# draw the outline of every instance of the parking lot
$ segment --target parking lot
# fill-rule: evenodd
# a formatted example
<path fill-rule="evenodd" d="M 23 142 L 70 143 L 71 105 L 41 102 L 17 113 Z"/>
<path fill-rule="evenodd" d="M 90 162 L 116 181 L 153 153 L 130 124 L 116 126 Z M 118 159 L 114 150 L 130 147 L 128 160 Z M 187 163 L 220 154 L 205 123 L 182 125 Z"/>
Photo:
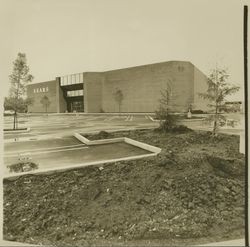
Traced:
<path fill-rule="evenodd" d="M 17 163 L 24 159 L 35 163 L 39 165 L 39 169 L 50 168 L 54 168 L 107 160 L 116 159 L 138 155 L 146 154 L 149 152 L 123 142 L 91 146 L 87 146 L 78 140 L 72 135 L 76 132 L 84 133 L 97 132 L 103 130 L 107 131 L 120 130 L 135 128 L 150 128 L 158 125 L 154 122 L 146 115 L 97 115 L 75 114 L 54 114 L 44 115 L 40 114 L 26 115 L 19 115 L 18 122 L 18 128 L 30 128 L 30 130 L 17 133 L 4 133 L 4 155 L 5 173 L 8 173 L 6 166 Z M 12 129 L 13 119 L 12 115 L 4 118 L 4 129 Z"/>
<path fill-rule="evenodd" d="M 109 144 L 88 147 L 73 137 L 74 132 L 85 133 L 98 132 L 103 130 L 107 131 L 111 131 L 133 129 L 150 128 L 157 127 L 160 123 L 153 120 L 152 116 L 144 114 L 103 115 L 97 114 L 64 114 L 34 115 L 19 115 L 19 128 L 29 127 L 30 131 L 27 132 L 23 131 L 19 133 L 4 133 L 4 161 L 5 165 L 13 164 L 18 162 L 22 156 L 26 156 L 34 162 L 39 164 L 40 168 L 65 166 L 108 159 L 114 159 L 136 155 L 145 154 L 145 150 L 139 149 L 125 143 Z M 210 130 L 211 126 L 204 125 L 200 121 L 195 120 L 186 120 L 182 123 L 193 129 Z M 223 129 L 222 127 L 221 132 L 231 134 L 238 134 L 243 130 L 235 128 L 231 128 Z M 4 128 L 12 128 L 13 116 L 4 117 Z"/>
<path fill-rule="evenodd" d="M 95 115 L 73 114 L 53 114 L 49 115 L 21 115 L 18 121 L 19 123 L 18 128 L 30 127 L 30 132 L 14 133 L 5 133 L 4 136 L 5 141 L 7 140 L 11 141 L 17 138 L 26 140 L 48 135 L 51 136 L 62 136 L 71 134 L 77 131 L 83 133 L 93 132 L 97 131 L 106 130 L 119 130 L 133 128 L 146 128 L 155 127 L 159 124 L 152 121 L 148 115 Z M 13 120 L 13 116 L 4 117 L 4 128 L 12 128 Z"/>

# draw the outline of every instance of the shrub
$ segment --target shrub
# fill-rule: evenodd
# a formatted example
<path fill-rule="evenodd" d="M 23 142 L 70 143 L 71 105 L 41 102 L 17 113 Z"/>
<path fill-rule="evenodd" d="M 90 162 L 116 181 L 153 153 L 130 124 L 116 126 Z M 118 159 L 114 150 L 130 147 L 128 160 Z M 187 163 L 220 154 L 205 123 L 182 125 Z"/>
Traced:
<path fill-rule="evenodd" d="M 12 164 L 7 166 L 7 168 L 8 168 L 10 172 L 25 172 L 37 169 L 39 168 L 38 164 L 36 164 L 32 162 L 17 162 L 19 163 Z"/>
<path fill-rule="evenodd" d="M 156 117 L 156 118 L 160 120 L 160 125 L 159 130 L 164 131 L 162 132 L 167 132 L 174 128 L 175 127 L 177 123 L 177 116 L 172 114 L 169 114 L 168 109 L 165 108 L 160 106 L 158 111 L 157 109 L 156 113 L 155 111 Z"/>

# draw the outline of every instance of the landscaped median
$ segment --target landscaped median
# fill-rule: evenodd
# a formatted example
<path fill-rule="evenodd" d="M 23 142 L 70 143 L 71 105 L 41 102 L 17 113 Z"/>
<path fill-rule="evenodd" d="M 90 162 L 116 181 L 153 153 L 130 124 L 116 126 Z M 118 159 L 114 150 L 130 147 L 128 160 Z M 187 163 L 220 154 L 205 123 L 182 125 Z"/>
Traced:
<path fill-rule="evenodd" d="M 18 161 L 21 156 L 27 156 L 28 160 L 39 166 L 39 169 L 25 172 L 7 174 L 5 177 L 10 179 L 29 174 L 39 174 L 44 173 L 49 174 L 55 172 L 62 172 L 66 170 L 93 165 L 100 165 L 108 163 L 112 163 L 125 160 L 130 160 L 143 158 L 158 155 L 161 151 L 161 149 L 153 146 L 124 137 L 118 138 L 91 141 L 79 133 L 75 133 L 74 137 L 70 137 L 59 139 L 38 140 L 35 142 L 22 142 L 11 144 L 6 144 L 8 152 L 5 152 L 5 165 L 10 167 L 13 163 L 19 165 Z M 24 146 L 26 146 L 26 150 L 22 150 Z M 54 145 L 62 145 L 57 147 Z"/>
<path fill-rule="evenodd" d="M 133 160 L 125 160 L 94 166 L 80 167 L 50 174 L 45 173 L 24 175 L 12 180 L 4 178 L 4 238 L 8 240 L 38 244 L 64 246 L 117 245 L 121 246 L 184 245 L 191 245 L 244 238 L 245 212 L 244 198 L 245 172 L 244 155 L 239 153 L 239 136 L 221 135 L 214 139 L 208 132 L 188 131 L 180 133 L 164 133 L 153 130 L 138 130 L 111 133 L 101 133 L 94 135 L 83 135 L 92 144 L 101 139 L 129 138 L 161 148 L 161 152 L 154 156 Z M 121 144 L 117 141 L 114 145 Z"/>
<path fill-rule="evenodd" d="M 131 145 L 135 146 L 148 151 L 152 153 L 151 156 L 159 154 L 161 151 L 161 149 L 157 147 L 147 144 L 142 142 L 136 141 L 130 138 L 124 137 L 108 139 L 96 140 L 90 140 L 85 137 L 82 134 L 76 133 L 73 135 L 79 140 L 83 142 L 84 144 L 89 145 L 95 145 L 106 144 L 111 143 L 124 142 Z"/>

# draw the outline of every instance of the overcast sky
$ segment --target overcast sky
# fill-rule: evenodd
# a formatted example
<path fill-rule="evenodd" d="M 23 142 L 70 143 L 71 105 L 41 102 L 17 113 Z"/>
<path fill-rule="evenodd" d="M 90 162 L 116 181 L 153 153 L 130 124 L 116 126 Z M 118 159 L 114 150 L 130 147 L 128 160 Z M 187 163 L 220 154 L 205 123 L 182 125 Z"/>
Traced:
<path fill-rule="evenodd" d="M 1 5 L 0 9 L 1 51 L 0 77 L 1 85 L 5 86 L 9 84 L 8 75 L 11 74 L 12 64 L 16 57 L 18 52 L 26 53 L 31 72 L 35 78 L 33 82 L 52 80 L 57 76 L 88 71 L 102 71 L 172 60 L 190 61 L 202 71 L 208 75 L 210 69 L 214 68 L 217 61 L 220 66 L 228 67 L 230 76 L 229 81 L 242 86 L 244 81 L 243 72 L 243 5 L 248 1 L 229 0 L 84 0 L 0 0 Z M 241 99 L 243 90 L 236 95 L 235 99 Z M 7 87 L 5 87 L 4 93 L 7 94 Z"/>

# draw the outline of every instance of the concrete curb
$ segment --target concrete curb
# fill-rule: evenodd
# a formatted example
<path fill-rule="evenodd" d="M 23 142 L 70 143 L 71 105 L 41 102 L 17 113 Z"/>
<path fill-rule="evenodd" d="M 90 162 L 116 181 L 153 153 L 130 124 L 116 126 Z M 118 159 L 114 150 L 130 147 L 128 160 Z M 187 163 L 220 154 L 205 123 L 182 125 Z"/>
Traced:
<path fill-rule="evenodd" d="M 122 138 L 105 139 L 99 140 L 94 140 L 92 141 L 88 139 L 82 135 L 78 133 L 74 133 L 74 137 L 78 139 L 80 141 L 87 145 L 94 145 L 105 144 L 112 143 L 123 142 L 124 140 L 123 136 Z"/>
<path fill-rule="evenodd" d="M 85 137 L 78 133 L 74 133 L 74 136 L 80 141 L 87 145 L 97 145 L 111 143 L 124 142 L 129 144 L 140 148 L 157 154 L 161 152 L 161 149 L 157 147 L 141 142 L 125 137 L 118 138 L 108 139 L 97 140 L 91 141 Z"/>
<path fill-rule="evenodd" d="M 183 123 L 188 122 L 196 122 L 203 121 L 203 118 L 198 119 L 196 118 L 191 119 L 193 118 L 189 119 L 182 119 L 181 118 L 180 123 L 185 122 Z M 160 122 L 160 120 L 155 119 L 150 116 L 149 115 L 149 119 L 154 122 Z"/>
<path fill-rule="evenodd" d="M 11 134 L 16 133 L 29 132 L 30 131 L 30 127 L 26 128 L 26 130 L 4 130 L 4 134 Z"/>
<path fill-rule="evenodd" d="M 161 152 L 161 148 L 156 147 L 142 142 L 136 141 L 132 139 L 126 137 L 125 136 L 124 141 L 127 143 L 138 147 L 151 152 L 157 154 L 159 154 Z"/>

